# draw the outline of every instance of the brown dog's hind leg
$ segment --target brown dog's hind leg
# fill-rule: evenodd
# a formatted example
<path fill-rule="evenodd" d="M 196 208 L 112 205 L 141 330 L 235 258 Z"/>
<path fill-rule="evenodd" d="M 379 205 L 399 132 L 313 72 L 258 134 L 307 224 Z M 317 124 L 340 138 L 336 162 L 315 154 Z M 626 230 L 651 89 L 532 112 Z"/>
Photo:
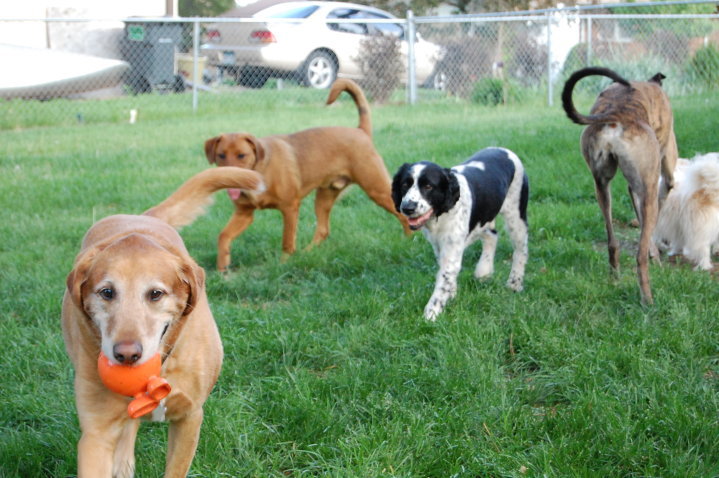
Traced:
<path fill-rule="evenodd" d="M 369 192 L 367 192 L 368 196 L 377 204 L 396 217 L 402 225 L 405 236 L 411 236 L 412 231 L 409 226 L 406 216 L 397 212 L 391 197 L 390 189 L 385 193 L 373 195 Z"/>
<path fill-rule="evenodd" d="M 235 211 L 218 237 L 218 246 L 217 269 L 222 272 L 226 271 L 231 261 L 231 242 L 243 232 L 253 221 L 254 208 L 237 207 Z"/>
<path fill-rule="evenodd" d="M 384 209 L 393 215 L 399 220 L 403 227 L 405 235 L 410 236 L 412 232 L 405 216 L 396 210 L 391 197 L 391 184 L 387 176 L 386 183 L 383 179 L 380 183 L 376 177 L 363 181 L 358 177 L 356 179 L 357 183 L 364 191 L 371 200 Z"/>

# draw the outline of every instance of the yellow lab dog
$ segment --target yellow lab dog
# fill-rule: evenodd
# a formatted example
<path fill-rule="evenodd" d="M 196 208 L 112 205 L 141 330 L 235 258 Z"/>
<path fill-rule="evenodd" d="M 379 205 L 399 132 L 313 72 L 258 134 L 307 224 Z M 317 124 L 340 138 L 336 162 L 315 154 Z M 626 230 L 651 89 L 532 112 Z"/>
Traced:
<path fill-rule="evenodd" d="M 239 167 L 204 171 L 191 178 L 165 201 L 141 215 L 116 215 L 100 220 L 86 234 L 72 271 L 68 275 L 62 311 L 62 326 L 66 349 L 75 369 L 75 387 L 76 403 L 82 435 L 78 445 L 78 477 L 83 478 L 133 477 L 135 466 L 134 445 L 140 422 L 129 417 L 127 407 L 131 398 L 114 393 L 104 386 L 98 374 L 98 357 L 101 350 L 114 364 L 139 365 L 159 353 L 162 358 L 162 375 L 173 388 L 170 394 L 153 414 L 153 418 L 170 421 L 165 477 L 185 477 L 195 453 L 203 417 L 203 406 L 220 373 L 223 351 L 219 334 L 208 304 L 204 286 L 204 272 L 189 255 L 175 227 L 189 224 L 209 201 L 212 193 L 220 189 L 236 188 L 258 193 L 264 186 L 259 174 Z"/>

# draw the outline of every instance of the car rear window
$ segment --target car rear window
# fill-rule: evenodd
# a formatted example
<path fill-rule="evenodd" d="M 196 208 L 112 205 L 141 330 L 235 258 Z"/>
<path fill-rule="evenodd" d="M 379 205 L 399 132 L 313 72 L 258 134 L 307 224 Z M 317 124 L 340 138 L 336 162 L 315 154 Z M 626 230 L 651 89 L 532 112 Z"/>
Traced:
<path fill-rule="evenodd" d="M 269 18 L 307 18 L 319 8 L 318 6 L 304 6 L 276 12 L 271 12 L 266 15 L 257 15 Z"/>
<path fill-rule="evenodd" d="M 403 29 L 400 25 L 393 23 L 328 23 L 327 26 L 332 30 L 347 33 L 351 33 L 363 35 L 372 34 L 388 34 L 403 39 Z M 393 17 L 374 12 L 345 7 L 335 9 L 327 15 L 327 19 L 354 19 L 391 20 Z"/>

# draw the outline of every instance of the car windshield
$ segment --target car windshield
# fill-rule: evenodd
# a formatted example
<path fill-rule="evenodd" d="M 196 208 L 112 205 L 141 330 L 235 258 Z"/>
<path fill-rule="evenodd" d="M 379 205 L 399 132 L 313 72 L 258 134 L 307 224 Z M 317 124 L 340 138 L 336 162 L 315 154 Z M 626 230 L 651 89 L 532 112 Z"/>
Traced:
<path fill-rule="evenodd" d="M 257 17 L 276 18 L 307 18 L 319 8 L 318 6 L 310 6 L 297 7 L 286 10 L 283 10 L 274 12 L 268 9 L 265 13 L 261 12 L 256 15 Z"/>

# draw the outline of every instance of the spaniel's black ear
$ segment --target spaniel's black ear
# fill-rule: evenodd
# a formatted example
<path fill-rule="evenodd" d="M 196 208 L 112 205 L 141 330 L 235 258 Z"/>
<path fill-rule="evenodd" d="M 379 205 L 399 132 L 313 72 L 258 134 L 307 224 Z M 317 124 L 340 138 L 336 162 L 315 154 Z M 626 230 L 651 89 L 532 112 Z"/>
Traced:
<path fill-rule="evenodd" d="M 412 165 L 408 163 L 404 163 L 399 169 L 393 178 L 391 195 L 394 203 L 395 209 L 400 213 L 400 207 L 402 199 L 406 191 L 402 190 L 402 181 L 408 172 L 411 166 Z"/>
<path fill-rule="evenodd" d="M 445 168 L 443 171 L 445 178 L 447 182 L 447 193 L 445 196 L 444 201 L 442 205 L 442 212 L 446 212 L 450 210 L 456 204 L 459 199 L 460 195 L 460 188 L 459 183 L 456 177 L 449 168 Z"/>

